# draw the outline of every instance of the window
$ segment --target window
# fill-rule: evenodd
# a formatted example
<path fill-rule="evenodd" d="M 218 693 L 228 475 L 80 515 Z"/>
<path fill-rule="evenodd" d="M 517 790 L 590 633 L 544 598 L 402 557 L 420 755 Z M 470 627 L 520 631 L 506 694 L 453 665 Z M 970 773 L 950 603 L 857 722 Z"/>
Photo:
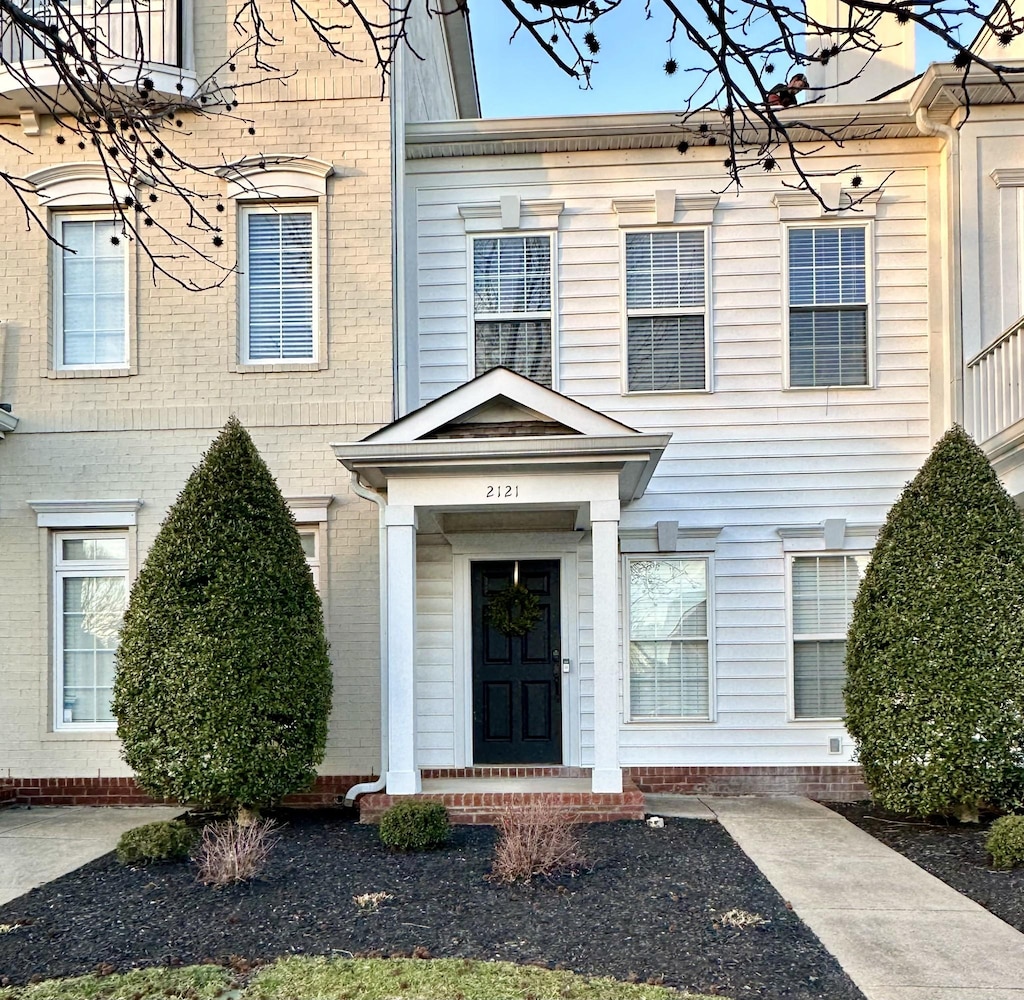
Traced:
<path fill-rule="evenodd" d="M 550 387 L 552 383 L 551 258 L 551 239 L 547 236 L 478 238 L 473 241 L 473 301 L 475 328 L 475 371 L 478 376 L 496 366 L 505 366 L 534 381 Z"/>
<path fill-rule="evenodd" d="M 299 534 L 301 545 L 317 591 L 320 592 L 320 565 L 319 542 L 319 531 L 315 528 L 299 527 Z"/>
<path fill-rule="evenodd" d="M 56 640 L 56 727 L 62 729 L 84 728 L 95 729 L 114 728 L 111 707 L 115 654 L 128 594 L 128 539 L 125 533 L 91 533 L 87 534 L 55 534 L 54 541 Z"/>
<path fill-rule="evenodd" d="M 630 559 L 629 564 L 629 693 L 630 717 L 634 720 L 655 720 L 663 718 L 709 718 L 708 565 L 704 558 L 660 558 L 656 559 Z"/>
<path fill-rule="evenodd" d="M 855 597 L 868 560 L 868 555 L 804 556 L 794 557 L 792 565 L 793 660 L 794 664 L 794 717 L 798 719 L 811 718 L 841 718 L 844 713 L 843 690 L 845 682 L 845 639 Z"/>
<path fill-rule="evenodd" d="M 706 316 L 705 233 L 699 230 L 670 232 L 639 232 L 626 234 L 627 383 L 630 392 L 706 389 Z"/>
<path fill-rule="evenodd" d="M 865 229 L 861 227 L 818 228 L 793 228 L 789 230 L 789 363 L 790 385 L 794 387 L 830 386 L 863 386 L 868 385 L 866 243 Z"/>
<path fill-rule="evenodd" d="M 56 367 L 64 369 L 125 367 L 128 363 L 127 344 L 126 271 L 125 239 L 117 222 L 111 219 L 67 216 L 56 218 L 57 237 L 54 296 Z"/>
<path fill-rule="evenodd" d="M 272 210 L 261 208 L 243 209 L 241 217 L 241 321 L 243 333 L 243 361 L 248 362 L 315 361 L 315 329 L 316 299 L 315 292 L 314 212 L 309 208 L 279 207 Z"/>

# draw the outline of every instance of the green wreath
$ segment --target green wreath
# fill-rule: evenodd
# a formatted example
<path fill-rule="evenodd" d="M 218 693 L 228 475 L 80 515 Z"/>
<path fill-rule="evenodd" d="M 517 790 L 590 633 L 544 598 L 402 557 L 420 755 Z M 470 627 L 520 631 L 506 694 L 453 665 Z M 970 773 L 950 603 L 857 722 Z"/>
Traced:
<path fill-rule="evenodd" d="M 486 618 L 489 625 L 505 636 L 521 636 L 527 634 L 540 621 L 542 614 L 538 598 L 523 585 L 518 583 L 509 585 L 505 590 L 495 593 L 486 607 Z"/>

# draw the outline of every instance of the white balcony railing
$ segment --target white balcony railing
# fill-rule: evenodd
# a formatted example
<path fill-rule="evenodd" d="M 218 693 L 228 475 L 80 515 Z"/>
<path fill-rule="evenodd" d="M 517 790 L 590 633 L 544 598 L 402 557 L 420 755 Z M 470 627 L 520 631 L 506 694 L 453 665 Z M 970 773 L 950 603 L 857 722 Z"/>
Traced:
<path fill-rule="evenodd" d="M 979 445 L 1024 419 L 1024 316 L 996 340 L 967 362 L 967 417 L 971 424 L 968 428 Z"/>
<path fill-rule="evenodd" d="M 143 65 L 158 64 L 181 67 L 181 0 L 65 0 L 59 12 L 51 0 L 22 0 L 21 7 L 44 22 L 56 25 L 59 35 L 76 50 L 83 50 L 82 34 L 95 38 L 97 56 L 100 62 L 116 62 Z M 0 56 L 7 65 L 31 64 L 46 61 L 46 51 L 16 23 L 7 20 L 0 24 Z M 69 15 L 74 23 L 69 27 Z"/>

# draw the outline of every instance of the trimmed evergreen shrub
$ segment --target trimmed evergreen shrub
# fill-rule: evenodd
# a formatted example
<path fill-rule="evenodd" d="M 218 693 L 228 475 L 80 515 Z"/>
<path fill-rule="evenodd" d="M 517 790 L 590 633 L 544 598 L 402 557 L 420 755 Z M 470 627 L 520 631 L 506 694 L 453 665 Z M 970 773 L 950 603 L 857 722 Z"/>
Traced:
<path fill-rule="evenodd" d="M 874 798 L 885 809 L 913 815 L 948 814 L 975 820 L 981 807 L 1011 808 L 1024 798 L 1024 521 L 980 449 L 959 426 L 944 435 L 889 513 L 856 599 L 847 642 L 846 727 L 857 742 L 859 760 Z"/>
<path fill-rule="evenodd" d="M 257 808 L 310 785 L 324 752 L 332 680 L 320 604 L 292 516 L 267 467 L 241 424 L 233 416 L 188 480 L 166 518 L 133 587 L 119 645 L 113 704 L 123 755 L 144 788 L 153 796 L 209 806 Z"/>
<path fill-rule="evenodd" d="M 447 812 L 443 804 L 430 801 L 410 799 L 393 805 L 382 815 L 379 826 L 379 835 L 382 843 L 393 850 L 402 851 L 421 851 L 435 849 L 447 843 L 451 830 Z"/>
<path fill-rule="evenodd" d="M 986 842 L 986 850 L 992 856 L 994 868 L 1010 868 L 1024 864 L 1024 815 L 1008 815 L 999 818 L 991 826 Z"/>
<path fill-rule="evenodd" d="M 188 858 L 196 839 L 195 832 L 182 820 L 154 822 L 126 831 L 120 838 L 116 848 L 117 859 L 124 864 L 143 864 L 151 862 L 184 860 Z"/>

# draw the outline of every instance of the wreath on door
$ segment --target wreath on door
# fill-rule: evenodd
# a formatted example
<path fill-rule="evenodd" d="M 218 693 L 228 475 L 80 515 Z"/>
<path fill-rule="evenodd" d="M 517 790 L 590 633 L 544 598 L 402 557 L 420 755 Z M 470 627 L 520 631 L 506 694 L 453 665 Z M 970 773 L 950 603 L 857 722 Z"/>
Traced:
<path fill-rule="evenodd" d="M 486 609 L 486 619 L 489 625 L 501 634 L 509 637 L 526 635 L 539 622 L 542 616 L 539 599 L 522 584 L 515 583 L 492 595 Z"/>

